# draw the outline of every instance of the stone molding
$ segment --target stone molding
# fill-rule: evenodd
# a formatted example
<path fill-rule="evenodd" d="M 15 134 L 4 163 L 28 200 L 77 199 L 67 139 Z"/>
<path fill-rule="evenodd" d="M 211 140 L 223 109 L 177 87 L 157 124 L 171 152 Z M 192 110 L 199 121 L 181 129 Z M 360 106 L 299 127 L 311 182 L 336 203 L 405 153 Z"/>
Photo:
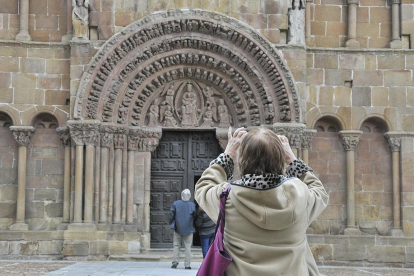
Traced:
<path fill-rule="evenodd" d="M 19 146 L 23 146 L 27 147 L 30 144 L 32 136 L 35 130 L 34 127 L 30 126 L 11 126 L 10 129 L 12 132 L 15 140 L 18 144 Z"/>
<path fill-rule="evenodd" d="M 67 126 L 70 132 L 70 135 L 75 146 L 91 145 L 95 146 L 97 144 L 99 137 L 99 131 L 100 121 L 76 121 L 72 120 L 67 122 Z"/>
<path fill-rule="evenodd" d="M 341 140 L 342 146 L 344 147 L 345 151 L 354 151 L 357 146 L 359 142 L 360 136 L 361 136 L 363 132 L 362 131 L 348 130 L 343 130 L 345 131 L 340 131 L 339 134 L 338 134 Z"/>
<path fill-rule="evenodd" d="M 384 135 L 387 140 L 388 144 L 389 147 L 392 152 L 397 152 L 401 150 L 401 138 L 406 136 L 406 133 L 402 132 L 388 132 L 384 134 Z"/>
<path fill-rule="evenodd" d="M 316 135 L 317 131 L 313 129 L 305 129 L 301 137 L 301 147 L 304 149 L 309 149 L 311 144 L 311 142 L 314 136 Z"/>
<path fill-rule="evenodd" d="M 291 147 L 299 149 L 301 144 L 301 138 L 306 128 L 306 125 L 299 123 L 276 123 L 274 124 L 273 125 L 273 129 L 275 133 L 279 135 L 283 135 L 287 137 L 291 146 Z"/>
<path fill-rule="evenodd" d="M 70 142 L 71 138 L 69 129 L 67 128 L 69 127 L 58 127 L 56 130 L 59 135 L 60 140 L 63 146 L 70 146 Z"/>
<path fill-rule="evenodd" d="M 221 46 L 226 53 L 219 53 L 223 57 L 221 62 L 227 66 L 226 70 L 231 70 L 227 67 L 233 62 L 230 57 L 238 59 L 240 55 L 235 55 L 229 45 L 239 45 L 248 58 L 241 60 L 242 66 L 254 74 L 246 76 L 245 72 L 237 78 L 247 78 L 250 84 L 259 84 L 263 81 L 268 88 L 254 90 L 255 96 L 261 97 L 255 101 L 261 104 L 262 109 L 269 105 L 273 106 L 267 112 L 261 111 L 260 115 L 261 121 L 267 120 L 280 121 L 300 120 L 299 100 L 292 74 L 274 47 L 262 36 L 246 24 L 222 14 L 199 10 L 168 10 L 170 11 L 153 14 L 131 24 L 115 35 L 104 44 L 91 61 L 87 70 L 83 75 L 78 89 L 74 112 L 75 120 L 85 117 L 101 119 L 97 114 L 99 107 L 106 111 L 104 122 L 117 122 L 116 115 L 124 122 L 126 117 L 131 118 L 133 106 L 128 106 L 138 97 L 132 95 L 133 99 L 123 102 L 115 104 L 117 98 L 125 99 L 130 91 L 122 91 L 124 97 L 118 96 L 119 91 L 116 89 L 120 83 L 124 83 L 125 76 L 130 76 L 127 81 L 135 76 L 130 74 L 141 73 L 145 74 L 141 67 L 138 72 L 131 64 L 126 64 L 126 60 L 131 60 L 134 49 L 155 39 L 162 41 L 161 46 L 142 48 L 142 56 L 138 57 L 138 63 L 158 55 L 158 53 L 171 51 L 169 43 L 173 41 L 180 55 L 184 47 L 192 50 L 193 46 L 186 45 L 195 39 L 201 39 L 198 45 L 211 44 L 214 42 L 208 36 L 214 36 L 226 46 Z M 147 86 L 143 89 L 153 86 L 157 89 L 157 83 L 161 83 L 159 74 L 147 81 Z M 261 79 L 261 74 L 257 74 L 251 69 L 253 65 L 262 69 L 268 80 Z M 279 109 L 279 118 L 271 119 L 265 119 L 268 113 L 270 117 L 273 109 Z M 112 80 L 114 84 L 103 92 L 102 90 L 106 83 Z M 216 51 L 217 47 L 213 49 L 204 49 L 201 54 L 207 54 Z M 110 72 L 115 70 L 120 73 L 116 78 L 110 77 Z M 186 39 L 179 42 L 180 48 L 175 44 L 175 39 Z M 98 107 L 96 99 L 105 98 Z M 254 64 L 250 65 L 243 61 L 254 60 Z M 184 37 L 182 32 L 191 33 L 191 36 Z M 166 32 L 171 38 L 165 39 Z M 239 91 L 239 97 L 245 97 Z M 290 109 L 294 110 L 294 114 L 290 114 Z M 154 63 L 151 68 L 157 68 Z M 289 98 L 294 99 L 291 103 Z M 256 119 L 257 115 L 251 117 Z M 146 114 L 145 110 L 142 114 Z"/>

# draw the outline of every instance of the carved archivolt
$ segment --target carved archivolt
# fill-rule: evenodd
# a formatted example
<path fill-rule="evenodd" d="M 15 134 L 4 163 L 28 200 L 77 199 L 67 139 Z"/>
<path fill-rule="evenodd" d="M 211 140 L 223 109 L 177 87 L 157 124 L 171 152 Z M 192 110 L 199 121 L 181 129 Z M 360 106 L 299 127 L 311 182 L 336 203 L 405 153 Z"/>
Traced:
<path fill-rule="evenodd" d="M 276 51 L 262 36 L 245 24 L 227 16 L 200 10 L 176 10 L 151 15 L 128 26 L 105 43 L 92 60 L 82 78 L 78 91 L 75 107 L 75 119 L 96 119 L 107 122 L 140 126 L 185 127 L 226 127 L 230 124 L 236 126 L 270 124 L 281 121 L 299 121 L 300 115 L 296 89 L 290 72 Z"/>

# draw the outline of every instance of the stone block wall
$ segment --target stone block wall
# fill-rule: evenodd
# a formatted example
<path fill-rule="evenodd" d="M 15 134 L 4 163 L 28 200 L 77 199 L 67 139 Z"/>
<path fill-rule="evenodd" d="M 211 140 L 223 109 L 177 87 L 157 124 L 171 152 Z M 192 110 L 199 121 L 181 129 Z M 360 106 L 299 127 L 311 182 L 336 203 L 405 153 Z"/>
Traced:
<path fill-rule="evenodd" d="M 413 183 L 414 175 L 414 137 L 402 137 L 401 148 L 402 152 L 401 153 L 402 175 L 401 192 L 402 220 L 404 235 L 407 236 L 414 236 L 414 187 Z"/>
<path fill-rule="evenodd" d="M 328 206 L 315 222 L 310 225 L 315 230 L 315 234 L 325 234 L 338 235 L 342 233 L 346 224 L 346 163 L 345 152 L 342 146 L 337 132 L 318 132 L 312 141 L 311 148 L 309 152 L 309 163 L 324 185 L 330 197 L 329 204 Z"/>
<path fill-rule="evenodd" d="M 410 45 L 410 48 L 414 48 L 414 1 L 412 0 L 402 0 L 401 3 L 401 19 L 402 21 L 401 26 L 402 40 L 404 45 Z"/>
<path fill-rule="evenodd" d="M 311 31 L 312 35 L 315 35 L 315 42 L 317 47 L 328 47 L 333 48 L 345 46 L 345 41 L 347 36 L 348 6 L 341 0 L 336 0 L 332 1 L 326 0 L 315 0 L 312 6 Z M 362 48 L 388 48 L 391 41 L 391 5 L 385 0 L 360 0 L 357 10 L 357 38 Z M 404 48 L 409 48 L 407 44 Z"/>
<path fill-rule="evenodd" d="M 34 41 L 55 42 L 60 42 L 67 31 L 67 27 L 66 4 L 59 0 L 31 0 L 29 8 L 29 31 L 31 36 Z M 14 40 L 20 29 L 20 19 L 18 5 L 18 1 L 4 0 L 0 0 L 0 40 Z"/>
<path fill-rule="evenodd" d="M 343 123 L 345 129 L 359 130 L 363 121 L 370 116 L 382 117 L 389 125 L 390 130 L 414 131 L 414 91 L 413 87 L 414 81 L 414 53 L 410 51 L 395 52 L 390 50 L 368 52 L 340 50 L 325 51 L 321 50 L 309 50 L 307 54 L 307 83 L 309 90 L 307 97 L 307 112 L 306 123 L 311 129 L 319 117 L 329 114 L 335 116 Z"/>
<path fill-rule="evenodd" d="M 32 125 L 31 121 L 36 113 L 41 112 L 42 109 L 55 114 L 59 122 L 63 123 L 68 115 L 69 109 L 70 62 L 69 58 L 70 52 L 67 46 L 44 44 L 20 44 L 12 42 L 0 42 L 0 103 L 8 104 L 16 111 L 22 113 L 25 118 L 14 122 L 15 125 Z M 21 115 L 16 114 L 17 118 Z M 37 105 L 38 109 L 34 109 Z"/>
<path fill-rule="evenodd" d="M 7 230 L 13 222 L 16 212 L 17 184 L 17 144 L 14 139 L 12 133 L 8 127 L 0 127 L 0 230 Z"/>

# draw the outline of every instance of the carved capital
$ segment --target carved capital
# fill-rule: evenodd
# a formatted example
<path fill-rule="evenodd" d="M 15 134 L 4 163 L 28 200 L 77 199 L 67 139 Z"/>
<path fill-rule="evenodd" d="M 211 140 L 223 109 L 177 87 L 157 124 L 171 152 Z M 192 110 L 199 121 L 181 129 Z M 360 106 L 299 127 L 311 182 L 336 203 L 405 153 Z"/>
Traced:
<path fill-rule="evenodd" d="M 388 132 L 384 134 L 384 135 L 387 140 L 388 144 L 389 147 L 392 152 L 396 152 L 401 150 L 401 138 L 406 136 L 406 134 L 402 132 Z"/>
<path fill-rule="evenodd" d="M 102 124 L 100 127 L 100 134 L 101 140 L 100 138 L 101 147 L 106 147 L 108 148 L 112 147 L 113 143 L 113 138 L 114 134 L 116 131 L 116 126 L 112 124 Z"/>
<path fill-rule="evenodd" d="M 401 4 L 401 0 L 393 0 L 392 3 L 395 4 Z"/>
<path fill-rule="evenodd" d="M 309 149 L 312 139 L 316 134 L 316 130 L 310 129 L 305 129 L 301 137 L 301 145 L 303 149 Z"/>
<path fill-rule="evenodd" d="M 160 128 L 140 128 L 142 129 L 138 129 L 138 134 L 140 138 L 138 144 L 138 151 L 145 152 L 151 152 L 155 150 L 159 143 L 159 141 L 162 136 L 162 129 Z"/>
<path fill-rule="evenodd" d="M 361 136 L 363 132 L 362 131 L 346 130 L 345 131 L 341 131 L 339 132 L 339 136 L 341 139 L 342 144 L 345 150 L 348 151 L 354 151 L 357 146 L 359 142 L 360 136 Z"/>
<path fill-rule="evenodd" d="M 135 151 L 138 149 L 139 139 L 140 139 L 139 134 L 137 129 L 130 129 L 128 132 L 128 150 L 131 151 Z"/>
<path fill-rule="evenodd" d="M 70 137 L 71 135 L 72 140 L 76 146 L 89 145 L 96 145 L 97 142 L 99 138 L 99 127 L 100 123 L 97 121 L 68 121 L 67 125 L 70 132 Z"/>
<path fill-rule="evenodd" d="M 359 0 L 347 0 L 347 4 L 349 5 L 354 4 L 358 5 L 359 4 Z"/>
<path fill-rule="evenodd" d="M 126 143 L 126 136 L 123 134 L 115 134 L 114 137 L 114 148 L 117 149 L 123 149 Z"/>
<path fill-rule="evenodd" d="M 19 145 L 19 146 L 23 146 L 27 147 L 30 143 L 31 142 L 32 134 L 33 134 L 35 129 L 31 126 L 11 126 L 10 129 L 13 133 L 13 135 L 16 141 Z"/>
<path fill-rule="evenodd" d="M 58 127 L 56 130 L 59 135 L 59 137 L 63 146 L 70 146 L 70 133 L 68 128 L 66 127 Z"/>
<path fill-rule="evenodd" d="M 283 135 L 287 137 L 291 146 L 294 148 L 300 148 L 301 141 L 301 137 L 303 133 L 306 128 L 306 125 L 298 123 L 274 123 L 273 128 L 274 132 L 279 135 Z"/>

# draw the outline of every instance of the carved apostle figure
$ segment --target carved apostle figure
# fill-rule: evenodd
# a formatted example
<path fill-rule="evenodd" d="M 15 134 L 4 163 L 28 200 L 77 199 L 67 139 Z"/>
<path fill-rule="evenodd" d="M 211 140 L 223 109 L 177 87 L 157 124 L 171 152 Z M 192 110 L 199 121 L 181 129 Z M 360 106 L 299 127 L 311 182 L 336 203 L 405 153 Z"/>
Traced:
<path fill-rule="evenodd" d="M 175 92 L 174 88 L 174 84 L 171 84 L 171 85 L 167 91 L 162 93 L 161 97 L 162 96 L 166 95 L 165 98 L 165 102 L 169 105 L 171 106 L 173 112 L 174 110 L 173 104 Z"/>
<path fill-rule="evenodd" d="M 202 123 L 201 127 L 212 127 L 213 125 L 213 113 L 210 107 L 208 107 L 206 112 L 205 112 L 203 120 L 203 125 Z"/>
<path fill-rule="evenodd" d="M 203 90 L 203 92 L 206 98 L 206 106 L 207 108 L 211 108 L 211 110 L 213 113 L 213 117 L 216 121 L 217 119 L 217 107 L 216 102 L 213 96 L 216 94 L 211 88 L 210 86 L 206 86 Z"/>
<path fill-rule="evenodd" d="M 74 35 L 74 40 L 89 40 L 89 0 L 72 0 L 73 6 L 72 19 Z"/>
<path fill-rule="evenodd" d="M 149 127 L 153 127 L 158 125 L 159 113 L 159 107 L 157 105 L 153 104 L 150 107 L 150 111 L 148 115 L 149 116 L 149 120 L 148 125 Z"/>
<path fill-rule="evenodd" d="M 218 109 L 219 117 L 219 127 L 221 128 L 225 128 L 229 127 L 231 122 L 230 119 L 227 106 L 224 104 L 224 100 L 220 98 L 219 103 Z"/>
<path fill-rule="evenodd" d="M 172 112 L 172 107 L 168 105 L 166 106 L 166 110 L 164 114 L 164 122 L 163 126 L 166 127 L 176 127 L 177 125 L 177 123 Z"/>
<path fill-rule="evenodd" d="M 198 116 L 197 104 L 197 97 L 195 93 L 193 91 L 192 84 L 188 84 L 187 87 L 187 92 L 184 93 L 182 100 L 181 115 L 182 113 L 182 126 L 198 126 L 198 121 L 197 114 Z"/>

